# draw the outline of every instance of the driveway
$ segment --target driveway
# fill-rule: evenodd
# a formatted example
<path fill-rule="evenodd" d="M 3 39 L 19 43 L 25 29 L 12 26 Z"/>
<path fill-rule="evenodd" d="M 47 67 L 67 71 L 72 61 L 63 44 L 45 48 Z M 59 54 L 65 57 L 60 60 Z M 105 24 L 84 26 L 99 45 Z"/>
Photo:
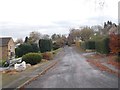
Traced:
<path fill-rule="evenodd" d="M 68 46 L 64 47 L 62 54 L 65 54 L 58 56 L 62 59 L 60 59 L 58 64 L 47 72 L 46 74 L 40 77 L 36 80 L 32 82 L 26 86 L 24 87 L 27 88 L 118 88 L 118 77 L 115 76 L 111 74 L 106 73 L 108 72 L 103 72 L 91 66 L 86 60 L 86 58 L 77 52 L 76 51 L 74 48 L 75 47 L 66 47 Z"/>

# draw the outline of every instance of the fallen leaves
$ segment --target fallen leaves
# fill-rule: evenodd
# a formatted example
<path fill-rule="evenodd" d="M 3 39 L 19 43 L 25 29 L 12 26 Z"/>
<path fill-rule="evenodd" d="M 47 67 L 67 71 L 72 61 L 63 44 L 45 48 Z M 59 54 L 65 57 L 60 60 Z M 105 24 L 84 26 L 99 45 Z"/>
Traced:
<path fill-rule="evenodd" d="M 119 77 L 120 77 L 120 73 L 117 71 L 115 71 L 102 64 L 102 63 L 106 63 L 106 61 L 102 62 L 101 63 L 101 59 L 104 57 L 100 55 L 95 54 L 97 55 L 93 55 L 89 60 L 86 61 L 93 65 L 97 67 L 102 71 L 106 71 L 106 72 L 114 74 L 118 76 Z M 118 68 L 116 69 L 120 69 L 120 63 L 118 63 L 115 59 L 114 61 L 114 57 L 115 56 L 111 55 L 107 57 L 107 64 L 110 64 L 116 67 Z M 93 58 L 92 59 L 92 57 L 93 57 Z"/>
<path fill-rule="evenodd" d="M 10 75 L 13 75 L 18 73 L 18 71 L 14 70 L 6 70 L 1 73 L 6 73 Z"/>
<path fill-rule="evenodd" d="M 114 74 L 120 77 L 120 73 L 117 72 L 112 70 L 106 66 L 105 66 L 98 61 L 92 60 L 88 60 L 86 61 L 94 65 L 100 69 L 102 71 L 108 71 L 106 72 Z"/>

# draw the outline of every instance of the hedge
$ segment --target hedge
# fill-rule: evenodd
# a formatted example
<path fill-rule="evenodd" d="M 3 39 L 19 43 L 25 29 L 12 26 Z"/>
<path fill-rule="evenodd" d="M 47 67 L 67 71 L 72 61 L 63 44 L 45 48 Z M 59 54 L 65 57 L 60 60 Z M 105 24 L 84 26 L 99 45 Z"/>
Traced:
<path fill-rule="evenodd" d="M 95 41 L 84 41 L 86 42 L 81 42 L 80 47 L 85 50 L 88 49 L 93 49 L 91 50 L 95 49 Z"/>
<path fill-rule="evenodd" d="M 30 52 L 32 52 L 32 50 L 33 50 L 31 45 L 29 44 L 22 44 L 18 46 L 15 50 L 16 56 L 20 57 Z"/>
<path fill-rule="evenodd" d="M 52 49 L 52 41 L 47 39 L 40 39 L 39 42 L 39 46 L 41 53 L 48 52 L 46 51 L 51 51 Z"/>
<path fill-rule="evenodd" d="M 86 41 L 85 44 L 86 49 L 93 49 L 91 50 L 95 49 L 95 41 Z"/>
<path fill-rule="evenodd" d="M 85 50 L 88 49 L 94 49 L 98 52 L 104 54 L 109 54 L 110 53 L 109 42 L 109 38 L 108 37 L 104 37 L 98 40 L 94 40 L 90 41 L 82 42 L 80 47 Z"/>
<path fill-rule="evenodd" d="M 80 47 L 81 49 L 85 50 L 86 48 L 85 42 L 81 42 Z"/>
<path fill-rule="evenodd" d="M 15 52 L 17 57 L 21 57 L 26 54 L 32 52 L 36 52 L 36 54 L 39 50 L 38 46 L 36 45 L 38 44 L 31 44 L 26 43 L 19 45 L 15 50 Z"/>
<path fill-rule="evenodd" d="M 42 55 L 39 53 L 30 53 L 23 55 L 22 60 L 22 61 L 26 61 L 24 62 L 28 63 L 32 65 L 36 65 L 34 64 L 40 63 L 41 59 L 42 59 Z"/>
<path fill-rule="evenodd" d="M 95 42 L 95 47 L 96 51 L 103 54 L 107 54 L 110 53 L 109 42 L 109 38 L 103 38 L 103 39 Z"/>

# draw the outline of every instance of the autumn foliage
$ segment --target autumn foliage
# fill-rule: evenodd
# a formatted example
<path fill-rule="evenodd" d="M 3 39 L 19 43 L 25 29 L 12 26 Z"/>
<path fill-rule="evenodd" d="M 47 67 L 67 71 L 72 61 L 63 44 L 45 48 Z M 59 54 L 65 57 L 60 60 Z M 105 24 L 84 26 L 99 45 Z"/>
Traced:
<path fill-rule="evenodd" d="M 111 53 L 118 54 L 120 51 L 120 35 L 119 34 L 115 35 L 117 34 L 110 34 L 110 41 L 109 46 L 111 50 Z"/>

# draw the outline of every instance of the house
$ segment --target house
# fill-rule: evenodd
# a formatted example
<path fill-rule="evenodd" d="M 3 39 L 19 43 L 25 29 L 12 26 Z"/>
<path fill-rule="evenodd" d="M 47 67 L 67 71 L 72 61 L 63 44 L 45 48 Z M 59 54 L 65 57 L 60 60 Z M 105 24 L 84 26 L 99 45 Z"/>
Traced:
<path fill-rule="evenodd" d="M 112 21 L 108 21 L 108 22 L 104 24 L 104 30 L 103 28 L 101 34 L 105 35 L 109 35 L 115 33 L 113 34 L 118 34 L 118 25 L 115 25 L 117 24 L 110 22 Z"/>
<path fill-rule="evenodd" d="M 112 33 L 117 34 L 118 34 L 118 28 L 116 24 L 112 24 L 112 26 L 109 30 L 109 34 L 114 34 Z"/>
<path fill-rule="evenodd" d="M 15 45 L 13 40 L 12 37 L 0 37 L 0 60 L 5 60 L 13 58 L 15 55 Z"/>

